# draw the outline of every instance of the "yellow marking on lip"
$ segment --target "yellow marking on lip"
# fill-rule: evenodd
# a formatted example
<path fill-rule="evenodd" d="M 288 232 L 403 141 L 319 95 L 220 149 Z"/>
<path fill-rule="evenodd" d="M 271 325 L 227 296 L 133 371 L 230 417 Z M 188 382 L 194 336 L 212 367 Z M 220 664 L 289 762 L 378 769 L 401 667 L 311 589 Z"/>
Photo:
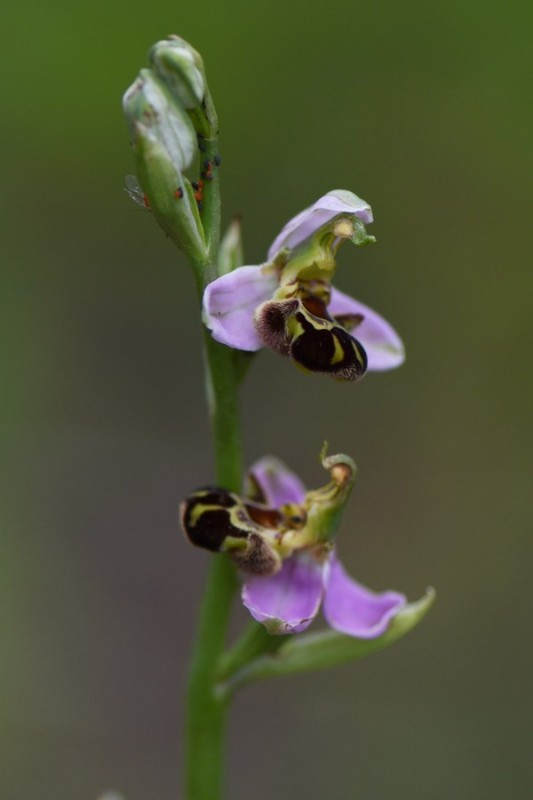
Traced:
<path fill-rule="evenodd" d="M 334 353 L 331 359 L 331 364 L 333 365 L 342 362 L 345 358 L 345 354 L 343 349 L 337 337 L 332 333 L 333 338 L 334 342 Z"/>

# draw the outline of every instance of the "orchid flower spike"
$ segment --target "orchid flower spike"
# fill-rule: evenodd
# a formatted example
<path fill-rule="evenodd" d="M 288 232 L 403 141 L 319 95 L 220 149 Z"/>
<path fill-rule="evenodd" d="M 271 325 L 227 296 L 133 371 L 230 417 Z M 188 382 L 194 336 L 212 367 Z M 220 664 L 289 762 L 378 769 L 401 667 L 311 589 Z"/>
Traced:
<path fill-rule="evenodd" d="M 247 351 L 256 351 L 265 346 L 291 358 L 305 370 L 325 373 L 340 381 L 353 381 L 363 376 L 367 370 L 379 371 L 397 367 L 404 361 L 404 348 L 399 336 L 389 323 L 369 307 L 333 288 L 331 282 L 335 272 L 337 248 L 346 239 L 359 246 L 376 240 L 366 234 L 365 225 L 374 221 L 369 204 L 349 191 L 334 189 L 286 224 L 269 249 L 267 263 L 257 266 L 243 266 L 221 276 L 206 287 L 203 300 L 203 318 L 213 337 L 229 347 Z"/>
<path fill-rule="evenodd" d="M 381 635 L 395 616 L 407 604 L 404 595 L 391 591 L 375 594 L 348 576 L 336 555 L 333 539 L 355 479 L 355 465 L 349 457 L 341 455 L 327 457 L 323 451 L 322 464 L 330 474 L 330 482 L 316 491 L 306 491 L 300 479 L 278 460 L 267 456 L 252 465 L 247 477 L 245 498 L 221 489 L 209 488 L 197 491 L 183 502 L 181 509 L 182 526 L 191 543 L 215 551 L 227 551 L 246 574 L 242 591 L 242 600 L 252 616 L 274 634 L 287 634 L 304 631 L 316 616 L 322 603 L 325 618 L 333 629 L 355 637 L 371 639 Z"/>

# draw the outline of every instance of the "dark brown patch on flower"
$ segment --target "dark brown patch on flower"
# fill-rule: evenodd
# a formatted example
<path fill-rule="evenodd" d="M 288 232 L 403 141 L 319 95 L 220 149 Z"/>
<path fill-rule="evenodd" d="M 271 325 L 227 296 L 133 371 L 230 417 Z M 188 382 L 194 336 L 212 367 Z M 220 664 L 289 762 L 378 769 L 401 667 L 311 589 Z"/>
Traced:
<path fill-rule="evenodd" d="M 271 575 L 279 571 L 281 564 L 280 560 L 266 541 L 259 534 L 251 533 L 248 539 L 248 547 L 244 550 L 236 550 L 231 554 L 234 561 L 240 569 L 251 574 L 264 576 Z"/>
<path fill-rule="evenodd" d="M 228 551 L 235 562 L 240 568 L 252 574 L 263 575 L 274 574 L 280 567 L 280 559 L 265 537 L 286 526 L 286 519 L 284 514 L 263 504 L 245 501 L 238 496 L 222 489 L 209 487 L 197 491 L 184 501 L 180 507 L 181 525 L 187 537 L 192 544 L 214 552 Z"/>
<path fill-rule="evenodd" d="M 307 370 L 324 373 L 343 381 L 353 381 L 362 377 L 367 370 L 367 357 L 363 346 L 329 315 L 325 301 L 312 293 L 298 299 L 265 302 L 256 313 L 256 329 L 267 346 L 279 353 L 290 357 Z M 354 327 L 364 318 L 360 315 L 345 315 L 347 324 Z"/>
<path fill-rule="evenodd" d="M 217 489 L 199 490 L 183 502 L 180 507 L 180 518 L 182 529 L 192 544 L 215 552 L 220 550 L 227 537 L 246 538 L 248 534 L 246 530 L 236 527 L 231 520 L 230 511 L 238 502 L 230 493 Z"/>
<path fill-rule="evenodd" d="M 339 380 L 356 380 L 364 375 L 367 367 L 367 357 L 363 346 L 345 330 L 337 325 L 315 327 L 310 319 L 300 312 L 295 315 L 297 321 L 304 331 L 291 342 L 289 355 L 298 363 L 308 370 L 325 373 Z"/>
<path fill-rule="evenodd" d="M 232 525 L 228 511 L 224 509 L 216 509 L 214 510 L 204 510 L 196 524 L 188 525 L 186 516 L 183 517 L 183 527 L 191 543 L 195 545 L 215 552 L 220 550 L 225 540 L 229 536 L 240 538 L 246 538 L 248 533 Z"/>
<path fill-rule="evenodd" d="M 262 527 L 272 529 L 279 528 L 283 521 L 283 515 L 277 510 L 266 506 L 246 503 L 244 507 L 252 520 Z"/>
<path fill-rule="evenodd" d="M 327 310 L 326 304 L 317 297 L 311 295 L 302 299 L 302 303 L 307 310 L 316 317 L 327 320 L 332 321 L 332 319 Z"/>

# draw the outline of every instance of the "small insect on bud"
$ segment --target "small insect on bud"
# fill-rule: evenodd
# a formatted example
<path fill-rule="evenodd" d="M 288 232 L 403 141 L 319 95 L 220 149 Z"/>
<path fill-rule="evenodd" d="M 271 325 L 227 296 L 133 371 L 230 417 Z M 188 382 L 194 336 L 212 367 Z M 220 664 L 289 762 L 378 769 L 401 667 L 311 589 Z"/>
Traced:
<path fill-rule="evenodd" d="M 134 202 L 146 210 L 150 210 L 149 202 L 147 196 L 143 191 L 135 175 L 127 175 L 125 179 L 126 184 L 125 191 Z"/>
<path fill-rule="evenodd" d="M 204 182 L 201 178 L 198 182 L 192 182 L 192 186 L 195 191 L 194 196 L 200 210 L 202 209 L 203 201 L 203 194 Z"/>
<path fill-rule="evenodd" d="M 210 160 L 206 159 L 203 165 L 203 169 L 201 175 L 204 180 L 212 180 L 213 176 L 213 164 Z"/>

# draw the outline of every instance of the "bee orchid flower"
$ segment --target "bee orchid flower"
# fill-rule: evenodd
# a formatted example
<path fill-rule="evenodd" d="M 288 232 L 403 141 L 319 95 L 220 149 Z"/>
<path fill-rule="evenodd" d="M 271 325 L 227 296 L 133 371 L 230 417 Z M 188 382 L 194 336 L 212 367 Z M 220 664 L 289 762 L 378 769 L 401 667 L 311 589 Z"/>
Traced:
<path fill-rule="evenodd" d="M 267 263 L 255 266 L 242 266 L 218 278 L 206 287 L 203 300 L 203 318 L 213 337 L 223 344 L 239 350 L 256 351 L 266 346 L 289 357 L 306 370 L 328 374 L 338 380 L 357 380 L 368 370 L 379 371 L 398 367 L 404 360 L 404 345 L 395 330 L 384 318 L 367 306 L 332 287 L 338 246 L 347 239 L 360 246 L 375 240 L 366 234 L 365 225 L 373 221 L 370 205 L 346 190 L 335 190 L 325 195 L 286 224 L 269 249 Z"/>
<path fill-rule="evenodd" d="M 319 490 L 307 491 L 299 478 L 277 459 L 267 457 L 257 461 L 248 473 L 245 498 L 214 488 L 196 491 L 181 506 L 182 527 L 192 543 L 214 551 L 228 551 L 245 575 L 242 590 L 242 601 L 252 616 L 273 634 L 297 633 L 306 629 L 317 615 L 321 605 L 326 620 L 333 629 L 357 638 L 372 639 L 382 635 L 391 621 L 406 604 L 406 596 L 394 591 L 374 593 L 350 577 L 337 557 L 333 541 L 345 504 L 355 480 L 355 464 L 346 455 L 322 457 L 323 466 L 330 472 L 330 482 Z"/>

